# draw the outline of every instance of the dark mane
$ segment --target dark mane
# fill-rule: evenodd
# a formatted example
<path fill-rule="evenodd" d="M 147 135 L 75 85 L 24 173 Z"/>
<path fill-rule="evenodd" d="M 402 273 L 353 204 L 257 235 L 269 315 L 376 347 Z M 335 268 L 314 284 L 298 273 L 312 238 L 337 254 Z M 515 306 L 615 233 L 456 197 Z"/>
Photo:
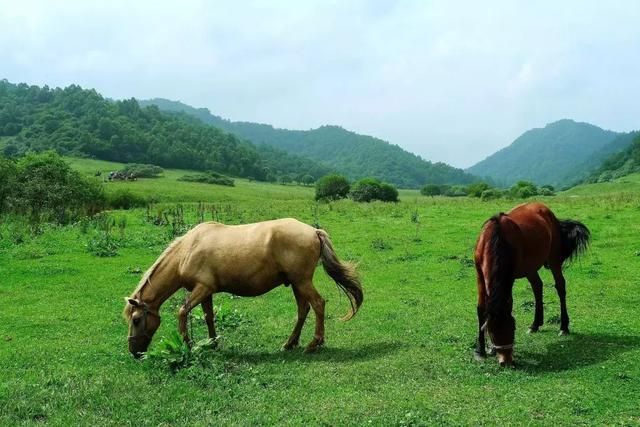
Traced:
<path fill-rule="evenodd" d="M 511 311 L 508 303 L 512 295 L 512 289 L 514 281 L 513 276 L 513 249 L 502 235 L 500 223 L 502 217 L 507 214 L 501 213 L 492 217 L 485 223 L 487 228 L 491 234 L 489 240 L 488 246 L 485 253 L 489 258 L 491 269 L 489 276 L 490 280 L 490 294 L 488 299 L 487 312 L 489 319 L 498 320 L 511 315 Z"/>

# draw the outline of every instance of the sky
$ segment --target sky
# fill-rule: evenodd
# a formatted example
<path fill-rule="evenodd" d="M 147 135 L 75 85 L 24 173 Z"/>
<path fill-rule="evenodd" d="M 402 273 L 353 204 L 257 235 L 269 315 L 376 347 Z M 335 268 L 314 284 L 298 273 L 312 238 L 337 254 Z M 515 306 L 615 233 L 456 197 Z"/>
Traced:
<path fill-rule="evenodd" d="M 58 1 L 0 0 L 0 79 L 52 87 L 78 84 L 114 99 L 162 97 L 209 109 L 212 113 L 232 120 L 253 121 L 291 129 L 310 129 L 329 123 L 389 141 L 432 161 L 442 161 L 458 167 L 468 167 L 510 143 L 524 131 L 564 118 L 593 123 L 608 130 L 627 131 L 640 128 L 640 1 L 454 1 L 403 0 L 277 1 Z"/>

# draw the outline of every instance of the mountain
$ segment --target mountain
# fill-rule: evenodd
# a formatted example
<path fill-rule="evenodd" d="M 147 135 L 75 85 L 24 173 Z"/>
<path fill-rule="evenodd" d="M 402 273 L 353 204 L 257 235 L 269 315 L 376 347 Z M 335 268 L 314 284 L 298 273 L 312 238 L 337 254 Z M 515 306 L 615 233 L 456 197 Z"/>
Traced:
<path fill-rule="evenodd" d="M 53 149 L 62 154 L 90 157 L 120 162 L 150 163 L 166 167 L 201 170 L 211 170 L 236 176 L 248 177 L 260 180 L 273 180 L 286 175 L 294 179 L 308 174 L 316 179 L 332 170 L 310 160 L 275 149 L 266 150 L 221 129 L 207 125 L 196 119 L 186 115 L 179 116 L 162 112 L 155 106 L 141 108 L 135 99 L 114 102 L 103 97 L 94 90 L 86 90 L 74 84 L 63 89 L 10 83 L 6 80 L 0 80 L 0 137 L 3 141 L 5 155 L 15 155 L 28 151 L 40 151 Z"/>
<path fill-rule="evenodd" d="M 529 130 L 516 139 L 512 144 L 488 157 L 475 165 L 467 169 L 467 172 L 479 176 L 487 176 L 503 184 L 510 185 L 520 180 L 532 181 L 538 185 L 549 184 L 556 186 L 564 186 L 574 183 L 589 170 L 595 168 L 609 155 L 625 148 L 631 141 L 622 134 L 602 129 L 591 124 L 565 119 L 547 125 L 543 128 Z"/>
<path fill-rule="evenodd" d="M 605 182 L 640 171 L 640 132 L 632 132 L 628 134 L 632 138 L 632 142 L 624 150 L 609 157 L 594 171 L 590 175 L 585 181 L 589 183 L 600 182 Z"/>
<path fill-rule="evenodd" d="M 246 122 L 233 122 L 214 115 L 204 108 L 195 108 L 180 102 L 157 98 L 141 102 L 142 105 L 155 105 L 161 110 L 182 113 L 195 117 L 203 122 L 220 128 L 246 139 L 258 145 L 267 145 L 316 161 L 341 173 L 352 179 L 357 179 L 370 176 L 407 188 L 416 188 L 428 183 L 445 184 L 466 184 L 478 179 L 462 170 L 443 163 L 432 163 L 395 145 L 374 137 L 358 134 L 336 126 L 324 126 L 310 130 L 291 130 L 275 128 L 271 125 Z"/>
<path fill-rule="evenodd" d="M 586 161 L 578 165 L 566 175 L 571 184 L 577 184 L 589 180 L 610 157 L 622 152 L 633 144 L 633 142 L 640 134 L 638 131 L 634 131 L 620 134 L 614 140 L 607 144 L 601 149 L 592 154 Z"/>

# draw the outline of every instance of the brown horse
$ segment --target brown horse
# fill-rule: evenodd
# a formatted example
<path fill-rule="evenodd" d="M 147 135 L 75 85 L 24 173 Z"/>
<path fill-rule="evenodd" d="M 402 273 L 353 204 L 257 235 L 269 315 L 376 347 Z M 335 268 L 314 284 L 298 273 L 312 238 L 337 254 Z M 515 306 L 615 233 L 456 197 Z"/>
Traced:
<path fill-rule="evenodd" d="M 507 214 L 501 213 L 489 219 L 484 225 L 476 245 L 474 257 L 477 274 L 478 302 L 477 308 L 478 324 L 478 336 L 475 352 L 476 358 L 480 359 L 486 357 L 484 332 L 487 329 L 501 366 L 512 365 L 515 330 L 515 320 L 512 315 L 512 289 L 515 279 L 526 277 L 530 283 L 535 297 L 535 316 L 529 332 L 536 332 L 543 323 L 543 283 L 537 271 L 544 265 L 551 270 L 560 302 L 561 315 L 560 324 L 560 335 L 569 334 L 569 319 L 566 306 L 565 280 L 561 270 L 565 261 L 574 259 L 587 249 L 590 237 L 590 233 L 586 226 L 579 222 L 571 220 L 560 221 L 543 203 L 528 203 L 516 207 Z"/>
<path fill-rule="evenodd" d="M 314 310 L 316 318 L 315 334 L 305 351 L 314 351 L 324 343 L 324 313 L 325 301 L 316 290 L 312 281 L 317 262 L 321 260 L 325 270 L 349 299 L 352 308 L 345 321 L 354 316 L 363 301 L 362 287 L 352 264 L 340 262 L 336 256 L 327 233 L 293 219 L 282 219 L 243 225 L 229 226 L 213 222 L 201 224 L 173 242 L 161 255 L 144 275 L 132 295 L 126 299 L 124 317 L 129 323 L 129 350 L 136 358 L 146 351 L 154 334 L 160 325 L 160 306 L 172 295 L 182 287 L 191 292 L 179 312 L 179 330 L 186 342 L 190 342 L 187 330 L 187 315 L 198 303 L 202 306 L 210 338 L 216 339 L 212 297 L 216 292 L 225 292 L 242 296 L 259 296 L 282 284 L 291 286 L 298 308 L 298 319 L 291 335 L 282 348 L 291 349 L 298 345 L 300 334 L 310 308 Z"/>

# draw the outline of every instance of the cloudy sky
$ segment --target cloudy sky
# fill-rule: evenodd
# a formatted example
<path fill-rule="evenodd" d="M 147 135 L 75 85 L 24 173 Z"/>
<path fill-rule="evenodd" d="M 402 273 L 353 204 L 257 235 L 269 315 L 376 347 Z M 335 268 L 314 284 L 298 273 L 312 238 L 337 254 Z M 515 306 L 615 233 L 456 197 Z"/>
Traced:
<path fill-rule="evenodd" d="M 256 121 L 293 129 L 309 129 L 325 124 L 337 124 L 351 130 L 380 137 L 429 159 L 467 167 L 506 145 L 524 131 L 564 117 L 590 122 L 608 129 L 624 131 L 640 128 L 640 2 L 636 1 L 393 1 L 389 0 L 289 1 L 30 1 L 0 0 L 0 78 L 39 85 L 60 86 L 76 83 L 113 98 L 138 98 L 163 97 L 210 109 L 215 114 L 234 120 Z"/>

